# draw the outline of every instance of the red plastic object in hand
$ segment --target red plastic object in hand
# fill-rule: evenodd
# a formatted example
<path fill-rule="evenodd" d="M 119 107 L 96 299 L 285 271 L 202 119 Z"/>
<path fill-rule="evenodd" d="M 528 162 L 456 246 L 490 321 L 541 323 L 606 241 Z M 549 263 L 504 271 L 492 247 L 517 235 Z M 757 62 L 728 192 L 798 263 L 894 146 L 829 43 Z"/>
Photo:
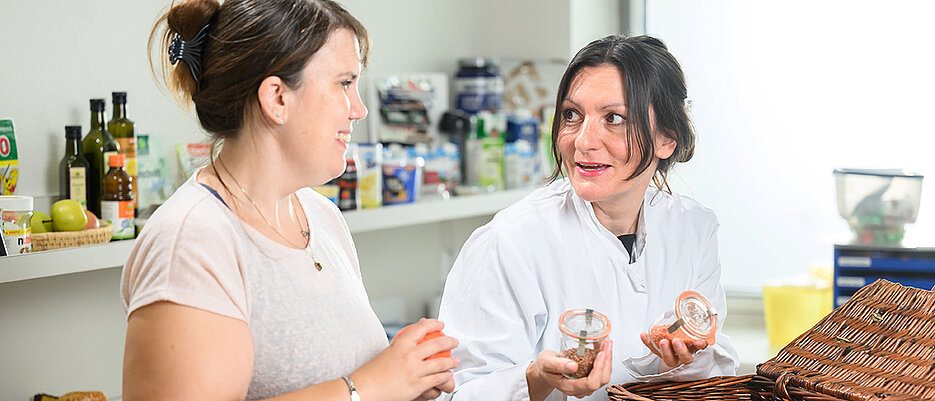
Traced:
<path fill-rule="evenodd" d="M 416 343 L 420 344 L 428 340 L 444 336 L 443 332 L 439 330 L 431 331 Z M 435 354 L 425 359 L 426 360 L 440 358 L 446 358 L 451 357 L 450 350 L 446 350 Z M 406 326 L 402 329 L 394 337 L 394 342 L 400 335 L 412 325 Z"/>
<path fill-rule="evenodd" d="M 418 345 L 428 340 L 444 336 L 444 333 L 438 330 L 427 333 L 418 343 Z M 450 358 L 451 356 L 450 350 L 446 350 L 435 354 L 427 358 L 425 360 L 440 358 Z"/>

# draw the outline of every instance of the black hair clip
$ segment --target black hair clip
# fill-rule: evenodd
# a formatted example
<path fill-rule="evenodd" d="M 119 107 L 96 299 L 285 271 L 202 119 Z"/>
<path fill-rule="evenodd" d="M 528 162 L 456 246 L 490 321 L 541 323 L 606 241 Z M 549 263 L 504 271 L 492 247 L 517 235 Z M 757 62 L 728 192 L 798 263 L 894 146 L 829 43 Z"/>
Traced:
<path fill-rule="evenodd" d="M 207 35 L 210 24 L 206 24 L 203 28 L 200 29 L 194 37 L 188 40 L 183 40 L 179 34 L 176 34 L 171 43 L 168 50 L 170 63 L 174 65 L 180 60 L 184 61 L 187 65 L 192 76 L 198 85 L 200 78 L 200 73 L 201 47 Z"/>

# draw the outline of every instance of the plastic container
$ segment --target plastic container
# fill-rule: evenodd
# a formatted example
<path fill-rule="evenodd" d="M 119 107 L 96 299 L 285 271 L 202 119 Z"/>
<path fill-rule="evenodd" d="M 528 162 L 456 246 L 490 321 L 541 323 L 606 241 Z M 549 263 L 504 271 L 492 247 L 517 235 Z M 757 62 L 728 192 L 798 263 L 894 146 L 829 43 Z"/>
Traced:
<path fill-rule="evenodd" d="M 12 255 L 24 254 L 32 252 L 31 229 L 31 225 L 30 220 L 33 213 L 34 201 L 32 197 L 28 196 L 0 196 L 0 216 L 2 216 L 2 223 L 3 239 L 7 254 Z"/>
<path fill-rule="evenodd" d="M 692 341 L 697 340 L 705 340 L 709 346 L 714 344 L 717 330 L 717 312 L 713 305 L 702 295 L 694 291 L 685 291 L 678 296 L 674 303 L 673 308 L 665 312 L 657 318 L 649 331 L 652 344 L 657 351 L 661 352 L 659 342 L 664 339 L 671 341 L 680 339 Z"/>
<path fill-rule="evenodd" d="M 846 169 L 837 169 L 833 172 L 835 179 L 838 211 L 841 216 L 846 219 L 853 233 L 853 241 L 857 243 L 898 244 L 902 242 L 906 224 L 915 222 L 921 203 L 921 191 L 923 176 L 896 169 L 878 170 Z"/>
<path fill-rule="evenodd" d="M 525 109 L 519 109 L 507 117 L 506 138 L 506 142 L 511 143 L 521 139 L 532 143 L 534 147 L 538 145 L 539 130 L 537 119 L 532 116 L 531 112 Z"/>
<path fill-rule="evenodd" d="M 408 158 L 407 153 L 397 144 L 390 145 L 384 155 L 383 170 L 383 205 L 412 203 L 416 201 L 421 190 L 424 161 L 423 157 Z"/>
<path fill-rule="evenodd" d="M 360 205 L 362 209 L 376 208 L 382 206 L 383 200 L 383 175 L 382 171 L 383 155 L 383 148 L 381 143 L 368 143 L 366 144 L 358 144 L 357 146 L 360 163 L 357 167 L 358 183 L 358 190 L 360 198 Z"/>
<path fill-rule="evenodd" d="M 831 286 L 825 283 L 800 283 L 790 282 L 783 284 L 778 283 L 763 285 L 763 304 L 766 329 L 770 345 L 774 347 L 782 347 L 792 342 L 796 337 L 810 329 L 819 321 L 833 310 L 833 298 Z"/>
<path fill-rule="evenodd" d="M 504 160 L 504 175 L 505 187 L 508 189 L 527 187 L 535 185 L 541 181 L 541 177 L 539 177 L 537 165 L 537 157 L 533 144 L 525 140 L 518 140 L 506 145 Z"/>
<path fill-rule="evenodd" d="M 590 372 L 602 344 L 607 338 L 611 330 L 611 322 L 606 316 L 590 309 L 573 309 L 564 312 L 559 319 L 559 328 L 563 335 L 561 345 L 561 356 L 572 360 L 578 364 L 578 370 L 573 374 L 564 374 L 567 378 L 575 379 L 586 377 Z"/>
<path fill-rule="evenodd" d="M 482 110 L 497 112 L 501 108 L 504 89 L 504 81 L 500 75 L 499 64 L 498 60 L 478 57 L 473 58 L 467 58 L 459 60 L 459 68 L 454 80 L 456 110 L 460 110 L 468 114 L 475 114 Z"/>

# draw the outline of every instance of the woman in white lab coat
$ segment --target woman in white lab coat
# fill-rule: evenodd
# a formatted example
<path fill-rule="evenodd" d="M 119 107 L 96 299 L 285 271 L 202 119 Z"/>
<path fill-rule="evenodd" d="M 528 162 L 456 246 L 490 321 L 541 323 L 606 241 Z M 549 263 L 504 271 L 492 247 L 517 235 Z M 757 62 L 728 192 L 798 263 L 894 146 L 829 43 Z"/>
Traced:
<path fill-rule="evenodd" d="M 448 277 L 439 312 L 447 334 L 459 339 L 460 345 L 452 354 L 462 361 L 455 374 L 456 390 L 446 397 L 456 400 L 526 400 L 563 399 L 566 394 L 591 400 L 607 400 L 603 385 L 641 380 L 687 380 L 734 374 L 739 359 L 727 337 L 717 332 L 716 344 L 661 340 L 659 352 L 652 349 L 647 332 L 657 317 L 671 307 L 681 292 L 693 289 L 706 297 L 718 311 L 719 329 L 726 316 L 725 295 L 721 286 L 717 238 L 718 222 L 713 212 L 692 199 L 669 192 L 666 175 L 673 163 L 689 161 L 694 151 L 694 133 L 687 114 L 687 89 L 680 65 L 660 40 L 645 36 L 627 38 L 614 35 L 590 43 L 573 58 L 560 83 L 552 132 L 552 151 L 558 164 L 551 183 L 497 214 L 491 222 L 475 231 L 465 244 Z M 561 374 L 576 372 L 577 364 L 559 356 L 561 337 L 558 319 L 564 310 L 587 307 L 607 315 L 613 327 L 588 376 L 570 380 Z"/>

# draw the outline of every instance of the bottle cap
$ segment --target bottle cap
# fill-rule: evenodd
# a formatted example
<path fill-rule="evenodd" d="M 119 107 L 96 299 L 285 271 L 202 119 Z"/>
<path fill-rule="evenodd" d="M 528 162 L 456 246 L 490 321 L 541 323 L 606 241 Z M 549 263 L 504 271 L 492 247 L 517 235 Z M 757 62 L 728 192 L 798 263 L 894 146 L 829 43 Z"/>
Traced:
<path fill-rule="evenodd" d="M 124 167 L 125 163 L 125 155 L 119 154 L 114 154 L 116 155 L 111 155 L 109 156 L 108 165 L 111 167 Z"/>
<path fill-rule="evenodd" d="M 69 139 L 80 139 L 81 137 L 81 131 L 82 127 L 80 126 L 65 126 L 66 138 Z"/>
<path fill-rule="evenodd" d="M 473 57 L 463 58 L 459 59 L 459 66 L 463 68 L 487 68 L 497 70 L 499 69 L 499 59 L 495 58 Z"/>
<path fill-rule="evenodd" d="M 112 92 L 112 100 L 114 104 L 125 104 L 127 100 L 127 93 L 125 92 Z"/>
<path fill-rule="evenodd" d="M 90 99 L 90 107 L 91 111 L 104 111 L 105 107 L 105 99 Z"/>

